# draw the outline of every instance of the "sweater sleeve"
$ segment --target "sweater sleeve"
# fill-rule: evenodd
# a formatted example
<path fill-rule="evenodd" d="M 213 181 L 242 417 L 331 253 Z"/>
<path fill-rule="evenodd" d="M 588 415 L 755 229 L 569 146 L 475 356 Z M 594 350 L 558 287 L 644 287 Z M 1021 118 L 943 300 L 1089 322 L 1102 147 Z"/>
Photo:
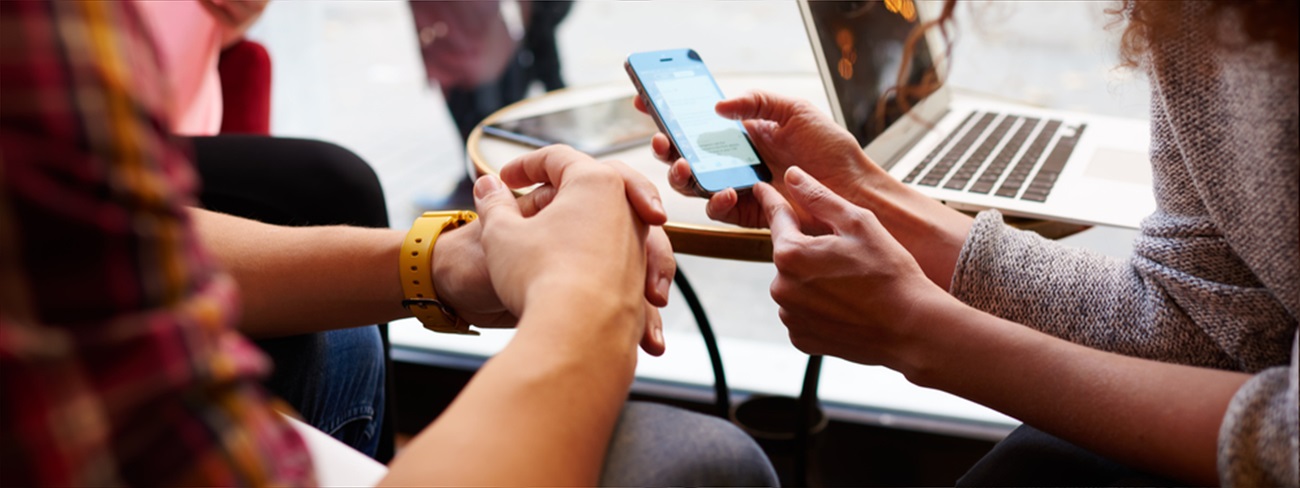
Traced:
<path fill-rule="evenodd" d="M 1223 486 L 1300 486 L 1300 397 L 1298 358 L 1300 354 L 1300 332 L 1293 341 L 1290 365 L 1266 369 L 1253 377 L 1236 393 L 1230 404 L 1219 434 L 1218 469 Z"/>
<path fill-rule="evenodd" d="M 959 256 L 951 291 L 956 297 L 977 308 L 1067 340 L 1100 349 L 1143 358 L 1228 369 L 1243 369 L 1213 337 L 1214 321 L 1287 321 L 1285 313 L 1265 289 L 1232 280 L 1213 281 L 1171 265 L 1178 258 L 1172 251 L 1177 248 L 1217 247 L 1214 243 L 1191 237 L 1151 235 L 1147 229 L 1136 241 L 1134 255 L 1125 261 L 1087 250 L 1073 248 L 1005 225 L 997 210 L 980 213 Z"/>

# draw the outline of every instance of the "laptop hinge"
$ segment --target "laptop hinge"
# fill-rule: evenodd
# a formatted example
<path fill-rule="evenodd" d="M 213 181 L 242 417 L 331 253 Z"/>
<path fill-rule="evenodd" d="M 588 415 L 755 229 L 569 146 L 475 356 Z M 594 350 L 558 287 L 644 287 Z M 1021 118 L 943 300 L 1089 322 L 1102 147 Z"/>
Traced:
<path fill-rule="evenodd" d="M 901 158 L 910 152 L 929 131 L 923 130 L 915 132 L 915 135 L 896 151 L 890 159 L 884 162 L 881 166 L 886 172 L 891 171 Z M 941 115 L 932 120 L 938 121 L 941 120 L 951 112 L 951 109 L 944 109 Z M 905 118 L 911 115 L 904 115 Z"/>

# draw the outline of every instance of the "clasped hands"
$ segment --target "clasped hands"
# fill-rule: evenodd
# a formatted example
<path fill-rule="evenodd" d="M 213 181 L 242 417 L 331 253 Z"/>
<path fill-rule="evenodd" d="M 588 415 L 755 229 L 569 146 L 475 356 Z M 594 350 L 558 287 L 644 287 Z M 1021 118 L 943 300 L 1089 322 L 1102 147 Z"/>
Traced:
<path fill-rule="evenodd" d="M 483 175 L 475 184 L 474 193 L 480 220 L 446 233 L 438 240 L 433 257 L 434 284 L 441 297 L 471 323 L 481 327 L 513 327 L 528 309 L 548 307 L 606 307 L 627 315 L 629 337 L 652 355 L 662 354 L 665 347 L 658 307 L 666 306 L 675 266 L 670 243 L 660 226 L 668 219 L 655 186 L 639 173 L 618 161 L 599 162 L 567 146 L 552 146 L 527 154 L 502 167 L 500 175 Z M 509 188 L 523 188 L 539 184 L 533 191 L 516 198 Z"/>

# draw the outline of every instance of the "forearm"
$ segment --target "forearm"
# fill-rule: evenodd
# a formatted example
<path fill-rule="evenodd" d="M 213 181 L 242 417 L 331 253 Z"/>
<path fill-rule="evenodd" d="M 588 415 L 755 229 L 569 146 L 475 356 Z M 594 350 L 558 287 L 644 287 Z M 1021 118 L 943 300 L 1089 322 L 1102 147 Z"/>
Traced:
<path fill-rule="evenodd" d="M 515 339 L 500 353 L 488 362 L 438 420 L 413 440 L 391 466 L 385 485 L 532 486 L 595 486 L 610 436 L 626 396 L 635 367 L 636 330 L 627 323 L 637 319 L 631 309 L 611 310 L 597 300 L 578 300 L 572 296 L 532 305 L 525 312 Z"/>
<path fill-rule="evenodd" d="M 400 305 L 402 297 L 397 267 L 397 258 L 404 235 L 401 231 L 337 226 L 323 227 L 281 227 L 199 209 L 192 209 L 191 214 L 204 245 L 239 284 L 244 306 L 240 330 L 253 337 L 273 337 L 377 323 L 408 315 Z"/>
<path fill-rule="evenodd" d="M 914 382 L 951 392 L 1018 418 L 1027 423 L 1120 462 L 1195 484 L 1217 485 L 1216 454 L 1219 429 L 1232 396 L 1250 377 L 1244 374 L 1151 361 L 1100 351 L 1061 340 L 957 304 L 933 307 L 938 313 L 928 321 L 945 325 L 942 333 L 927 334 L 919 354 L 910 355 L 903 372 Z"/>

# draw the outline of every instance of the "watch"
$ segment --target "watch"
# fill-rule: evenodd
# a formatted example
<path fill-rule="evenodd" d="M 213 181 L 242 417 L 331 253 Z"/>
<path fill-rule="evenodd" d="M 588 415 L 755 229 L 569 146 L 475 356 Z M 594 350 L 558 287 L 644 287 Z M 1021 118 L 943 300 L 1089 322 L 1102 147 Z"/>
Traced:
<path fill-rule="evenodd" d="M 401 282 L 404 298 L 401 305 L 414 315 L 427 329 L 437 332 L 470 335 L 480 335 L 477 331 L 470 330 L 470 324 L 458 316 L 452 308 L 439 300 L 432 280 L 432 257 L 435 244 L 441 232 L 467 224 L 478 218 L 473 211 L 437 211 L 423 213 L 413 224 L 403 243 L 399 258 Z"/>

